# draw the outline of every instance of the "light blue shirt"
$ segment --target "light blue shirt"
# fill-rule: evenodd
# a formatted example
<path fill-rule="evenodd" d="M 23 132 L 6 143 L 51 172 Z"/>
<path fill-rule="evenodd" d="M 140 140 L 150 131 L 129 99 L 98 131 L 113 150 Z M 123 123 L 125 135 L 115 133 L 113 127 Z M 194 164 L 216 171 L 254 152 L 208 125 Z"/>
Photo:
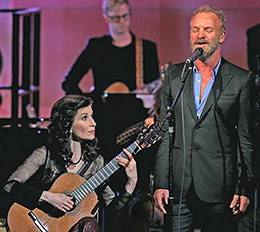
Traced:
<path fill-rule="evenodd" d="M 207 99 L 215 80 L 215 78 L 219 69 L 221 61 L 221 57 L 216 67 L 213 71 L 213 75 L 211 79 L 207 85 L 203 93 L 202 99 L 200 99 L 201 85 L 201 74 L 198 70 L 194 61 L 193 72 L 194 73 L 193 77 L 194 83 L 193 81 L 194 95 L 195 107 L 196 113 L 198 118 L 200 118 L 201 114 L 206 103 Z"/>

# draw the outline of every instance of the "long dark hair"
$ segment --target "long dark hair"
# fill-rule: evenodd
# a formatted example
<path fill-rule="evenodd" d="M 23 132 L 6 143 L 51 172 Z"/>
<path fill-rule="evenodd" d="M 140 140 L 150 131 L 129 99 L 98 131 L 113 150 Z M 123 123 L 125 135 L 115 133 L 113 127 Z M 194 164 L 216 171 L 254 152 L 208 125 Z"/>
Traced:
<path fill-rule="evenodd" d="M 51 113 L 51 122 L 48 127 L 51 135 L 51 146 L 52 154 L 56 160 L 61 161 L 66 167 L 72 163 L 71 158 L 73 154 L 70 147 L 72 138 L 71 129 L 73 123 L 76 115 L 79 109 L 89 106 L 92 106 L 93 102 L 91 98 L 79 95 L 66 95 L 55 102 L 52 108 Z M 97 155 L 97 139 L 92 140 L 81 142 L 81 147 L 83 155 L 84 155 L 85 159 L 89 160 L 94 159 Z"/>

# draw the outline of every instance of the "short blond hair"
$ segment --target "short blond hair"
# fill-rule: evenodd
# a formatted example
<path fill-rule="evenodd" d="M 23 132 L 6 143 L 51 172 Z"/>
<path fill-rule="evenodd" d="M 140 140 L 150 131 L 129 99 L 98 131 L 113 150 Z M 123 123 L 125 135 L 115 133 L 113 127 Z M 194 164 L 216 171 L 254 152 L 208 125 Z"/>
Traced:
<path fill-rule="evenodd" d="M 201 6 L 196 10 L 193 13 L 193 14 L 191 18 L 191 22 L 193 18 L 199 13 L 205 12 L 208 13 L 213 13 L 218 17 L 220 21 L 220 25 L 221 31 L 222 32 L 226 30 L 226 18 L 222 10 L 216 8 L 208 5 L 205 5 Z"/>
<path fill-rule="evenodd" d="M 115 9 L 124 4 L 126 4 L 128 7 L 130 12 L 130 5 L 128 0 L 103 0 L 102 8 L 104 13 L 107 15 L 107 13 Z"/>

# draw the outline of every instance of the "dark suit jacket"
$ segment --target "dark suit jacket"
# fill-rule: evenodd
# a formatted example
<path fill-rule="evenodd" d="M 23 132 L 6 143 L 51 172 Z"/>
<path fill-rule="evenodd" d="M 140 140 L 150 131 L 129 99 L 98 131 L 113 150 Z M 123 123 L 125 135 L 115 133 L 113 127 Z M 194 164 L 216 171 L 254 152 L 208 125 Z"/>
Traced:
<path fill-rule="evenodd" d="M 249 69 L 255 73 L 256 74 L 260 75 L 260 67 L 258 67 L 257 66 L 257 59 L 256 55 L 259 55 L 258 61 L 260 66 L 260 24 L 258 24 L 253 27 L 249 28 L 247 31 L 247 51 L 248 63 Z"/>
<path fill-rule="evenodd" d="M 251 159 L 253 150 L 252 137 L 253 121 L 252 116 L 253 98 L 252 89 L 253 87 L 252 74 L 228 62 L 222 58 L 222 62 L 211 91 L 208 98 L 200 119 L 196 117 L 193 90 L 193 73 L 191 72 L 187 79 L 183 94 L 178 101 L 175 110 L 175 136 L 173 150 L 173 192 L 175 198 L 179 198 L 181 189 L 181 182 L 184 168 L 184 197 L 192 181 L 194 182 L 195 189 L 200 199 L 206 202 L 223 202 L 230 199 L 237 190 L 236 188 L 239 183 L 237 167 L 237 140 L 238 136 L 241 147 L 241 154 L 247 169 L 247 176 L 252 177 L 252 166 Z M 172 65 L 167 70 L 161 94 L 161 120 L 164 119 L 167 111 L 167 106 L 172 104 L 174 98 L 181 85 L 180 79 L 183 63 L 182 64 Z M 166 132 L 158 151 L 156 160 L 155 171 L 155 185 L 156 189 L 161 188 L 168 189 L 168 151 L 169 149 L 168 132 Z M 185 168 L 183 164 L 185 158 Z"/>

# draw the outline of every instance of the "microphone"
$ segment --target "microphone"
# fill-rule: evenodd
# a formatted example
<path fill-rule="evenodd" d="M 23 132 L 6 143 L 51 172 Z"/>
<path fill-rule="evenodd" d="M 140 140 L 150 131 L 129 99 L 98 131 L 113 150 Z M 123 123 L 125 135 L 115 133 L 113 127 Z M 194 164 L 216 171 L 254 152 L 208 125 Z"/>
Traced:
<path fill-rule="evenodd" d="M 199 48 L 196 48 L 192 54 L 185 62 L 187 64 L 189 64 L 193 62 L 200 56 L 203 54 L 203 49 L 201 47 L 197 47 Z"/>

